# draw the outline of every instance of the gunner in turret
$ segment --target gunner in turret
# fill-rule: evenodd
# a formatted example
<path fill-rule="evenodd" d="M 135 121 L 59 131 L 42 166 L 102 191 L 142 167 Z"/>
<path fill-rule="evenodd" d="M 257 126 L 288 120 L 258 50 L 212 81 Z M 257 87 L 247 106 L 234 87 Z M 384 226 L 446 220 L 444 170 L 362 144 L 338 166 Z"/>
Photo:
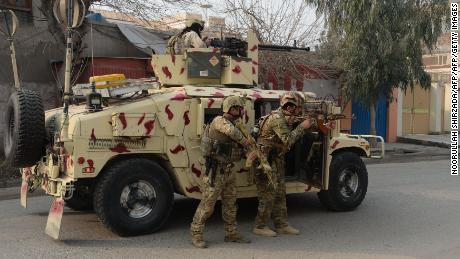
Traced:
<path fill-rule="evenodd" d="M 186 49 L 191 48 L 205 48 L 207 47 L 206 43 L 202 40 L 201 35 L 202 30 L 203 32 L 204 26 L 204 21 L 195 19 L 187 21 L 186 26 L 181 32 L 173 36 L 168 42 L 167 53 L 172 54 L 179 55 L 184 53 Z"/>

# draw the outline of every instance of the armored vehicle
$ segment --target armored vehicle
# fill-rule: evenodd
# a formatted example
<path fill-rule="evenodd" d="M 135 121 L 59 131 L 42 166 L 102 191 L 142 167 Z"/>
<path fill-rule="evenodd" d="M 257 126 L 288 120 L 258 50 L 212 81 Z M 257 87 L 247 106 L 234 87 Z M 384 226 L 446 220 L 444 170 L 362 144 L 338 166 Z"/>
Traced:
<path fill-rule="evenodd" d="M 200 139 L 205 125 L 221 112 L 223 97 L 237 95 L 246 96 L 245 111 L 243 121 L 250 131 L 258 119 L 277 107 L 280 95 L 285 91 L 273 90 L 263 90 L 256 87 L 258 83 L 258 42 L 253 34 L 249 33 L 246 44 L 236 44 L 237 50 L 225 46 L 206 48 L 189 49 L 182 55 L 153 55 L 152 62 L 156 78 L 140 80 L 125 80 L 122 75 L 95 77 L 91 83 L 73 86 L 73 105 L 44 112 L 39 95 L 27 90 L 19 90 L 10 97 L 7 113 L 7 127 L 5 137 L 5 151 L 8 162 L 22 169 L 21 203 L 26 206 L 27 193 L 40 188 L 54 198 L 45 232 L 55 238 L 59 237 L 64 204 L 75 210 L 93 209 L 103 224 L 121 236 L 145 234 L 159 230 L 167 220 L 173 206 L 174 193 L 197 199 L 201 197 L 200 184 L 205 171 L 203 158 L 200 149 Z M 346 211 L 355 209 L 363 200 L 367 191 L 368 179 L 366 167 L 360 157 L 372 157 L 368 139 L 381 137 L 340 134 L 340 119 L 334 129 L 321 129 L 308 135 L 297 143 L 287 156 L 287 193 L 317 192 L 321 203 L 333 211 Z M 246 161 L 239 161 L 234 168 L 237 174 L 238 197 L 257 197 L 253 176 L 255 169 L 244 167 Z M 332 102 L 315 100 L 313 93 L 305 93 L 309 98 L 306 103 L 309 109 L 318 109 L 326 115 L 341 114 L 340 108 Z M 86 97 L 86 103 L 77 103 Z M 383 156 L 383 141 L 380 152 Z"/>

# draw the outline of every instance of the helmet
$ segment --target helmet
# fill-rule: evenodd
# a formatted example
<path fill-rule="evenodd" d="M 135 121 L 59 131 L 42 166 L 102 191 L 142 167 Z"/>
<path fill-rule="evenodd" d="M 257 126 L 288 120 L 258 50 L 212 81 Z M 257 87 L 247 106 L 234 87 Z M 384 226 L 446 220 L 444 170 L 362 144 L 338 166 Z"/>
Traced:
<path fill-rule="evenodd" d="M 297 105 L 298 107 L 302 107 L 305 101 L 305 99 L 304 95 L 300 92 L 295 92 L 296 97 L 297 101 Z"/>
<path fill-rule="evenodd" d="M 243 98 L 242 98 L 238 96 L 228 96 L 230 97 L 226 97 L 223 101 L 223 112 L 226 113 L 230 110 L 231 107 L 235 106 L 239 106 L 244 107 L 244 102 Z"/>
<path fill-rule="evenodd" d="M 195 23 L 199 24 L 200 25 L 204 28 L 205 22 L 203 20 L 195 19 L 189 19 L 191 20 L 187 20 L 186 25 L 186 27 L 190 27 Z"/>
<path fill-rule="evenodd" d="M 282 95 L 280 99 L 280 105 L 282 108 L 285 104 L 290 103 L 297 106 L 298 104 L 298 98 L 299 98 L 297 94 L 296 93 L 291 91 L 292 92 L 287 92 Z"/>

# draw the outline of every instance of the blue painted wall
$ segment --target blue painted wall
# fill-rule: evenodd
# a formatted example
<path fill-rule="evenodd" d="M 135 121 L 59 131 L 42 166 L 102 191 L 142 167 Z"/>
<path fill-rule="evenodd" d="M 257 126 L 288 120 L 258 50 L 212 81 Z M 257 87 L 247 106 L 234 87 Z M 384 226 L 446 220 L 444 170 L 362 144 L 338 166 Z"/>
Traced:
<path fill-rule="evenodd" d="M 352 101 L 352 114 L 354 114 L 355 118 L 352 122 L 351 133 L 354 134 L 370 134 L 370 113 L 368 108 L 362 106 L 356 102 Z M 378 101 L 377 105 L 376 114 L 376 127 L 377 135 L 382 136 L 386 142 L 387 124 L 387 101 L 385 96 L 381 96 Z"/>

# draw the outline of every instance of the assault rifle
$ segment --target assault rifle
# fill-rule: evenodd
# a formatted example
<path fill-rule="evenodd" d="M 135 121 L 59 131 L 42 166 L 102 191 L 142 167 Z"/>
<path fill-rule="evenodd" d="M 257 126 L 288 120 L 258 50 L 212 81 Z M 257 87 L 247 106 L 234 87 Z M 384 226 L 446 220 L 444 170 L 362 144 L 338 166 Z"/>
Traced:
<path fill-rule="evenodd" d="M 270 184 L 274 187 L 275 187 L 275 183 L 273 181 L 271 173 L 272 173 L 272 170 L 267 158 L 263 153 L 258 147 L 255 140 L 240 120 L 238 120 L 235 125 L 242 133 L 244 137 L 248 139 L 251 144 L 251 145 L 250 149 L 248 154 L 254 153 L 255 154 L 259 161 L 259 165 L 256 169 L 261 169 L 262 171 L 266 176 Z M 251 167 L 254 161 L 250 156 L 249 154 L 244 167 Z"/>
<path fill-rule="evenodd" d="M 205 175 L 209 177 L 210 181 L 210 186 L 213 187 L 214 187 L 215 179 L 216 177 L 218 164 L 216 159 L 214 159 L 211 157 L 206 157 L 206 162 L 205 164 L 206 168 Z"/>
<path fill-rule="evenodd" d="M 330 121 L 334 121 L 342 119 L 350 119 L 343 114 L 336 114 L 324 112 L 322 110 L 312 109 L 305 109 L 303 115 L 298 116 L 294 116 L 292 121 L 290 122 L 293 124 L 299 123 L 305 120 L 305 119 L 312 118 L 316 120 L 318 129 L 320 131 L 325 135 L 329 134 L 330 127 L 325 126 Z M 332 128 L 332 129 L 336 126 L 332 127 Z"/>

